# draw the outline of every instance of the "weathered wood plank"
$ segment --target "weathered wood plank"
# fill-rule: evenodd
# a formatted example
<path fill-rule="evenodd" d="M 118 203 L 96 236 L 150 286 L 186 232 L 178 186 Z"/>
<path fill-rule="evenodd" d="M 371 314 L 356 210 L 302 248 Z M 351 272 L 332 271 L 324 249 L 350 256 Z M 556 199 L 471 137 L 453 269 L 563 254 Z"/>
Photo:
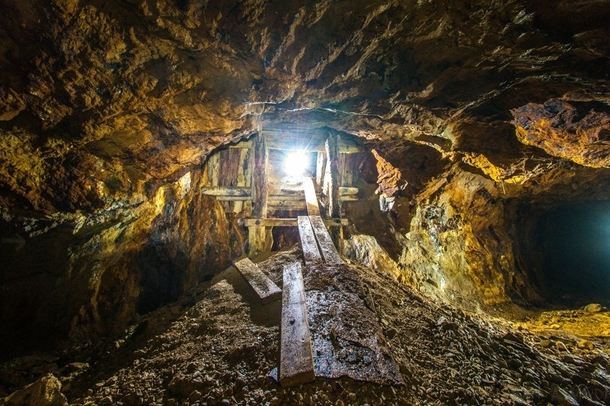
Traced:
<path fill-rule="evenodd" d="M 338 190 L 339 186 L 337 177 L 338 171 L 338 136 L 331 131 L 325 144 L 328 163 L 327 162 L 326 182 L 328 182 L 328 217 L 339 217 L 340 210 L 339 203 L 339 195 Z"/>
<path fill-rule="evenodd" d="M 331 265 L 340 265 L 344 263 L 340 257 L 327 229 L 326 228 L 322 219 L 320 216 L 309 216 L 312 227 L 323 258 L 326 264 Z"/>
<path fill-rule="evenodd" d="M 327 134 L 322 130 L 304 129 L 286 127 L 282 128 L 272 128 L 267 126 L 261 131 L 267 140 L 268 148 L 280 150 L 287 150 L 316 151 L 320 152 L 325 150 L 325 141 Z M 339 152 L 348 154 L 362 152 L 362 148 L 358 144 L 355 137 L 343 136 L 338 144 Z"/>
<path fill-rule="evenodd" d="M 267 217 L 268 185 L 268 163 L 269 151 L 266 146 L 265 139 L 260 133 L 255 140 L 254 176 L 253 189 L 253 196 L 255 199 L 255 204 L 253 210 L 255 217 Z"/>
<path fill-rule="evenodd" d="M 270 252 L 273 245 L 273 240 L 271 230 L 270 228 L 261 226 L 253 226 L 248 228 L 248 255 L 254 255 L 263 252 Z"/>
<path fill-rule="evenodd" d="M 228 186 L 226 187 L 208 187 L 202 188 L 202 193 L 206 195 L 215 196 L 236 197 L 249 198 L 251 197 L 250 193 L 251 189 L 243 187 L 234 187 Z"/>
<path fill-rule="evenodd" d="M 259 133 L 254 142 L 253 193 L 253 215 L 259 218 L 263 218 L 267 217 L 268 209 L 268 194 L 269 174 L 268 165 L 269 151 L 266 145 L 265 137 Z M 249 227 L 249 255 L 254 255 L 261 252 L 270 251 L 273 241 L 270 228 L 265 227 Z"/>
<path fill-rule="evenodd" d="M 323 260 L 317 244 L 311 223 L 308 216 L 298 216 L 298 223 L 301 245 L 304 258 L 307 265 L 309 265 L 323 262 Z"/>
<path fill-rule="evenodd" d="M 325 170 L 326 161 L 325 154 L 324 152 L 318 152 L 317 154 L 316 171 L 316 183 L 317 185 L 321 185 L 323 181 Z"/>
<path fill-rule="evenodd" d="M 279 378 L 280 384 L 285 387 L 310 382 L 315 379 L 311 339 L 309 329 L 307 309 L 301 267 L 298 262 L 284 267 L 283 278 L 282 311 L 280 357 Z"/>
<path fill-rule="evenodd" d="M 341 196 L 353 196 L 358 194 L 359 190 L 357 187 L 339 187 L 338 189 L 340 197 Z"/>
<path fill-rule="evenodd" d="M 253 226 L 278 227 L 294 227 L 298 226 L 298 222 L 297 218 L 264 218 L 260 219 L 250 218 L 238 219 L 238 224 L 248 227 Z M 341 219 L 323 219 L 324 223 L 327 227 L 348 226 L 349 224 L 348 219 L 343 218 Z"/>
<path fill-rule="evenodd" d="M 308 213 L 310 216 L 315 215 L 320 215 L 320 211 L 319 206 L 312 178 L 303 178 L 303 186 L 307 208 Z"/>
<path fill-rule="evenodd" d="M 219 184 L 219 169 L 220 165 L 219 158 L 219 154 L 214 152 L 209 158 L 207 162 L 208 172 L 208 185 L 212 187 L 217 187 Z"/>
<path fill-rule="evenodd" d="M 278 299 L 281 297 L 282 291 L 261 269 L 248 258 L 245 258 L 239 261 L 233 263 L 259 297 L 262 303 L 266 304 Z"/>

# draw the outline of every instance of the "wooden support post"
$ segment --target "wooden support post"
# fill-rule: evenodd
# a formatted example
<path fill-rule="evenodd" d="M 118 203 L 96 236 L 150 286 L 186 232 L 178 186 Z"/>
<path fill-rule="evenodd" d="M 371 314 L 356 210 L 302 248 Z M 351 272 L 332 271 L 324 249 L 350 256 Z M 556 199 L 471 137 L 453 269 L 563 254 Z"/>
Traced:
<path fill-rule="evenodd" d="M 321 151 L 317 152 L 316 174 L 316 183 L 318 186 L 322 186 L 323 178 L 324 180 L 325 168 L 326 162 L 325 153 Z"/>
<path fill-rule="evenodd" d="M 326 172 L 328 185 L 328 217 L 339 217 L 340 212 L 339 201 L 338 169 L 338 136 L 331 131 L 325 143 L 327 159 L 328 159 Z"/>
<path fill-rule="evenodd" d="M 319 250 L 309 217 L 307 216 L 298 216 L 298 223 L 301 245 L 304 258 L 306 265 L 310 265 L 323 262 L 322 256 Z"/>
<path fill-rule="evenodd" d="M 319 206 L 312 179 L 310 178 L 303 178 L 303 186 L 305 197 L 308 214 L 311 216 L 314 215 L 320 215 L 320 211 Z"/>
<path fill-rule="evenodd" d="M 260 133 L 257 137 L 255 144 L 255 160 L 253 174 L 254 179 L 253 184 L 253 195 L 255 202 L 253 209 L 253 216 L 261 218 L 267 218 L 268 186 L 268 162 L 269 152 L 265 144 L 265 139 Z"/>
<path fill-rule="evenodd" d="M 315 378 L 312 349 L 304 287 L 300 263 L 284 266 L 283 279 L 282 310 L 280 356 L 279 379 L 280 383 L 283 387 L 312 382 Z"/>
<path fill-rule="evenodd" d="M 245 258 L 239 261 L 233 263 L 258 296 L 263 304 L 266 304 L 279 299 L 282 293 L 281 289 L 255 264 L 249 259 L 249 258 Z"/>
<path fill-rule="evenodd" d="M 325 263 L 332 266 L 340 265 L 344 263 L 340 257 L 328 231 L 325 226 L 321 216 L 309 216 L 312 228 L 320 250 Z"/>
<path fill-rule="evenodd" d="M 268 160 L 269 152 L 266 146 L 264 137 L 260 132 L 255 141 L 255 154 L 253 176 L 253 195 L 254 199 L 253 216 L 259 218 L 266 218 L 268 205 Z M 251 256 L 264 251 L 270 251 L 273 243 L 271 232 L 270 228 L 264 227 L 249 227 L 249 255 Z"/>

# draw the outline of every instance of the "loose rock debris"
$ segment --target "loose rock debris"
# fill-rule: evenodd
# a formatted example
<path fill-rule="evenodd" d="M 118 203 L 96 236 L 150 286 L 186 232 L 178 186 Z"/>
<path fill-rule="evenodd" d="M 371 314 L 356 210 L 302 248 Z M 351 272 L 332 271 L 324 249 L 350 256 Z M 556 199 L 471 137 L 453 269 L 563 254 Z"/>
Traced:
<path fill-rule="evenodd" d="M 357 335 L 357 312 L 350 313 L 342 327 L 325 327 L 315 319 L 313 331 L 332 343 L 342 345 L 346 337 L 357 337 L 357 345 L 371 345 L 378 327 L 386 339 L 376 341 L 382 354 L 392 355 L 400 372 L 386 371 L 386 379 L 402 379 L 405 385 L 385 385 L 343 377 L 335 379 L 317 378 L 314 382 L 291 388 L 283 388 L 267 375 L 278 365 L 279 321 L 277 308 L 263 306 L 232 267 L 209 284 L 200 286 L 179 301 L 152 313 L 118 339 L 102 341 L 64 352 L 19 358 L 3 364 L 0 369 L 0 392 L 5 396 L 49 372 L 58 377 L 69 403 L 77 405 L 377 405 L 516 405 L 576 404 L 599 405 L 610 403 L 609 358 L 601 341 L 589 337 L 595 348 L 580 348 L 577 356 L 570 349 L 544 348 L 538 334 L 511 328 L 512 323 L 471 314 L 431 301 L 410 288 L 395 282 L 389 275 L 349 263 L 349 273 L 328 273 L 328 281 L 305 272 L 306 286 L 320 296 L 319 307 L 326 300 L 339 311 L 348 311 L 334 300 L 339 292 L 355 294 L 366 303 L 365 313 L 375 320 L 377 327 L 365 320 L 364 325 L 373 330 L 369 337 Z M 272 280 L 280 284 L 283 265 L 299 259 L 297 250 L 277 254 L 263 263 Z M 338 364 L 358 378 L 349 359 L 366 365 L 368 352 L 345 353 Z M 312 288 L 325 285 L 325 292 Z"/>

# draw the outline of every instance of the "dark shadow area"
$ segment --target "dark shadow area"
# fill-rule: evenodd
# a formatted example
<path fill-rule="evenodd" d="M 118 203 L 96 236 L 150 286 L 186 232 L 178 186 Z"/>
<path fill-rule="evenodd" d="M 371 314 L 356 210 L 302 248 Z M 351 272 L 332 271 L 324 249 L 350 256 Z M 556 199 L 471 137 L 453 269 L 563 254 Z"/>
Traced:
<path fill-rule="evenodd" d="M 610 284 L 610 200 L 599 202 L 582 202 L 577 204 L 556 208 L 541 215 L 536 226 L 539 246 L 530 248 L 530 250 L 540 250 L 543 260 L 541 264 L 545 295 L 549 302 L 561 304 L 566 303 L 582 305 L 591 302 L 609 302 Z"/>

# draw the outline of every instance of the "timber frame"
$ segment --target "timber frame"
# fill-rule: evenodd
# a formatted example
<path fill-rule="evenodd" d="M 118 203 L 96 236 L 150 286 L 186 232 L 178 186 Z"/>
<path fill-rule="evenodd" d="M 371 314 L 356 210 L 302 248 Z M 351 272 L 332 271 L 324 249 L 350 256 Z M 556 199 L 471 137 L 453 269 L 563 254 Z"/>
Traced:
<path fill-rule="evenodd" d="M 342 236 L 341 227 L 347 225 L 347 220 L 339 218 L 343 202 L 357 202 L 359 190 L 355 185 L 358 179 L 358 164 L 364 151 L 352 136 L 337 133 L 327 128 L 308 129 L 285 123 L 262 128 L 258 134 L 249 139 L 212 153 L 205 164 L 203 193 L 220 201 L 227 213 L 233 213 L 238 219 L 238 224 L 248 228 L 249 255 L 270 251 L 273 244 L 272 227 L 297 227 L 297 217 L 307 212 L 313 201 L 320 202 L 325 225 L 338 229 L 336 235 Z M 302 151 L 311 159 L 311 170 L 307 178 L 289 179 L 282 171 L 282 158 L 288 153 L 295 150 Z"/>

